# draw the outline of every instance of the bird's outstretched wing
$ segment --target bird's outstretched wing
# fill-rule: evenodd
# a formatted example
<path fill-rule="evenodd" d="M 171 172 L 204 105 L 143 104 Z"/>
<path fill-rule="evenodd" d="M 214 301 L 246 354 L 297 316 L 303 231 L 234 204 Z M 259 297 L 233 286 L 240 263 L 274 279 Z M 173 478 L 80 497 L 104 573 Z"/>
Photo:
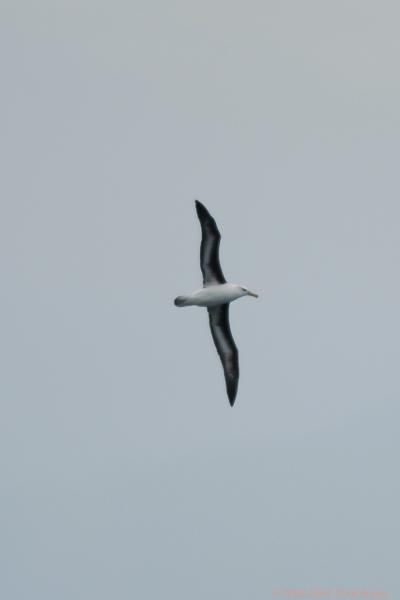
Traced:
<path fill-rule="evenodd" d="M 200 264 L 203 276 L 203 285 L 205 286 L 226 283 L 219 261 L 219 246 L 221 237 L 215 221 L 206 208 L 200 202 L 196 200 L 196 210 L 201 225 L 202 233 L 202 237 L 200 253 Z"/>
<path fill-rule="evenodd" d="M 223 366 L 228 397 L 231 407 L 234 404 L 238 386 L 239 374 L 239 370 L 238 351 L 231 333 L 229 321 L 229 303 L 208 308 L 210 325 L 212 336 Z"/>

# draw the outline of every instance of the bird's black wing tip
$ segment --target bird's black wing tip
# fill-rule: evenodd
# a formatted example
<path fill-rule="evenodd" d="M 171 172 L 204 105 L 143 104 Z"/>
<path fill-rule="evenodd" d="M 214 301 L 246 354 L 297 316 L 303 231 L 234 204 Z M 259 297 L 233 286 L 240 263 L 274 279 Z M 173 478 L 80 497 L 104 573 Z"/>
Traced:
<path fill-rule="evenodd" d="M 208 210 L 200 201 L 196 200 L 195 201 L 196 211 L 199 219 L 202 226 L 207 225 L 218 231 L 217 228 L 216 224 L 214 219 Z"/>
<path fill-rule="evenodd" d="M 197 214 L 200 216 L 207 215 L 208 213 L 207 209 L 206 208 L 200 201 L 196 200 L 195 201 L 195 205 Z"/>
<path fill-rule="evenodd" d="M 229 401 L 230 406 L 233 407 L 235 403 L 237 393 L 237 389 L 233 389 L 235 390 L 227 390 L 227 393 Z"/>
<path fill-rule="evenodd" d="M 197 210 L 198 215 L 208 216 L 206 217 L 211 218 L 212 218 L 208 210 L 205 206 L 205 205 L 200 202 L 199 200 L 195 200 L 196 212 Z"/>

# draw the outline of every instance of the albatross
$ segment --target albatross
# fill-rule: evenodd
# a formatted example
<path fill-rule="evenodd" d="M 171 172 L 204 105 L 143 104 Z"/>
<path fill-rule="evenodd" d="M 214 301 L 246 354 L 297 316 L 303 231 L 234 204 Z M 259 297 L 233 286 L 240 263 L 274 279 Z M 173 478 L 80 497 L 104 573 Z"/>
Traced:
<path fill-rule="evenodd" d="M 196 210 L 201 225 L 202 237 L 200 251 L 200 265 L 203 277 L 203 288 L 199 289 L 188 295 L 181 295 L 174 299 L 174 303 L 177 307 L 196 306 L 208 308 L 210 326 L 212 337 L 223 366 L 227 393 L 230 405 L 234 405 L 238 387 L 239 373 L 238 351 L 231 332 L 229 321 L 229 303 L 244 296 L 258 297 L 258 295 L 243 286 L 227 282 L 223 274 L 219 259 L 219 248 L 221 236 L 215 221 L 203 204 L 195 200 Z"/>

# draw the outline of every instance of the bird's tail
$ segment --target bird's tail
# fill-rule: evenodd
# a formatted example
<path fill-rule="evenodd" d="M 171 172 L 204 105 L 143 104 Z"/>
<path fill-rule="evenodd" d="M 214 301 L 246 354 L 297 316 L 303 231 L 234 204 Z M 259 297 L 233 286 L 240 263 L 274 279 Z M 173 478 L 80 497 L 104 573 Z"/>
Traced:
<path fill-rule="evenodd" d="M 175 306 L 180 307 L 181 307 L 185 306 L 188 299 L 187 296 L 182 295 L 177 297 L 176 297 L 174 301 Z"/>

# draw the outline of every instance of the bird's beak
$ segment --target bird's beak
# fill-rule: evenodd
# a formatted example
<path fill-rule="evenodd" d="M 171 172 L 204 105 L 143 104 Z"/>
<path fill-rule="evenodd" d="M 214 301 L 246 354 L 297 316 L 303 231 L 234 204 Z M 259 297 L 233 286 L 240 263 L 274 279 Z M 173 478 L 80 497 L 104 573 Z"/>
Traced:
<path fill-rule="evenodd" d="M 253 297 L 258 298 L 258 294 L 254 293 L 250 291 L 248 291 L 248 295 Z"/>

